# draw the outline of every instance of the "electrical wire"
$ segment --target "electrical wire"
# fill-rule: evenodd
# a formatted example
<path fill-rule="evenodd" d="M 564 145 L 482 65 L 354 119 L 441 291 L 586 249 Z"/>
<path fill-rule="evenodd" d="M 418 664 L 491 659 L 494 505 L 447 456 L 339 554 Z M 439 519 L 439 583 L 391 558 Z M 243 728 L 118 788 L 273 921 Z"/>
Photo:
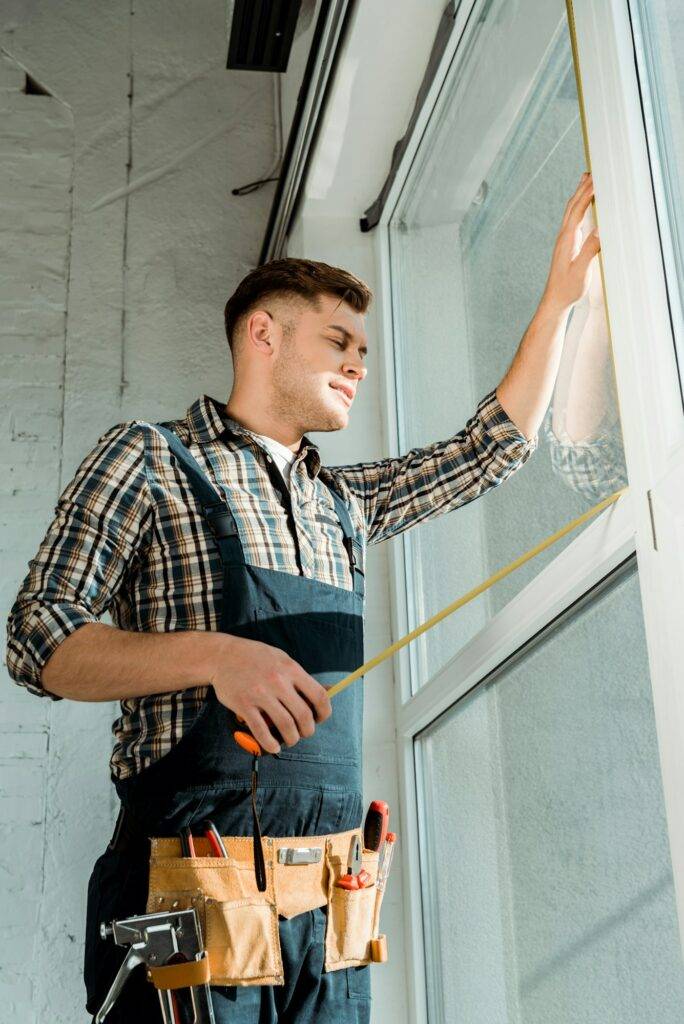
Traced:
<path fill-rule="evenodd" d="M 266 183 L 279 180 L 283 156 L 283 128 L 282 105 L 282 86 L 280 73 L 274 73 L 273 101 L 274 111 L 275 145 L 276 156 L 273 164 L 265 177 L 232 189 L 230 194 L 238 196 L 245 195 L 256 191 Z"/>

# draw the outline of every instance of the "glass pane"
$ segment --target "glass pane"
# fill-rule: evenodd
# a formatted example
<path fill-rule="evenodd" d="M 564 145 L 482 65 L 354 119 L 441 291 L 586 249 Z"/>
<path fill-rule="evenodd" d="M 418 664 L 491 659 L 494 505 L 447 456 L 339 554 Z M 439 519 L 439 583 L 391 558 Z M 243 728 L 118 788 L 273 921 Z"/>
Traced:
<path fill-rule="evenodd" d="M 682 307 L 684 292 L 684 124 L 684 7 L 681 0 L 632 0 L 638 62 L 651 155 L 656 171 L 656 194 L 659 206 L 666 266 L 669 282 L 671 306 L 677 344 L 680 378 L 684 386 L 684 318 Z"/>
<path fill-rule="evenodd" d="M 389 228 L 397 369 L 397 397 L 401 450 L 443 439 L 461 430 L 481 399 L 502 380 L 543 291 L 562 215 L 584 168 L 581 126 L 564 0 L 522 0 L 514 5 L 495 0 L 476 5 Z M 411 628 L 478 583 L 626 482 L 610 348 L 599 272 L 595 273 L 588 297 L 574 308 L 568 326 L 556 391 L 532 459 L 501 486 L 449 515 L 439 516 L 407 534 Z M 412 644 L 413 689 L 425 682 L 572 539 L 572 535 Z"/>
<path fill-rule="evenodd" d="M 676 1024 L 684 1019 L 684 982 L 638 581 L 633 565 L 548 633 L 512 665 L 445 714 L 415 741 L 422 770 L 422 836 L 427 879 L 423 896 L 429 941 L 426 958 L 430 996 L 429 1024 L 578 1024 L 632 1024 L 649 1021 Z"/>

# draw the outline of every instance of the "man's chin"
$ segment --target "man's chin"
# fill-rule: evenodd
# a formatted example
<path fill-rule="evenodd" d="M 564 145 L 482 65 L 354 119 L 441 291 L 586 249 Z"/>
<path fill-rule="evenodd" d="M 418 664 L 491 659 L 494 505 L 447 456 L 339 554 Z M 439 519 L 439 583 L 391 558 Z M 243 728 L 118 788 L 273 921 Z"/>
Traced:
<path fill-rule="evenodd" d="M 330 432 L 340 430 L 346 428 L 349 422 L 349 414 L 341 410 L 336 410 L 333 412 L 329 412 L 322 416 L 316 426 L 312 426 L 308 428 L 307 433 L 316 431 L 323 432 Z"/>

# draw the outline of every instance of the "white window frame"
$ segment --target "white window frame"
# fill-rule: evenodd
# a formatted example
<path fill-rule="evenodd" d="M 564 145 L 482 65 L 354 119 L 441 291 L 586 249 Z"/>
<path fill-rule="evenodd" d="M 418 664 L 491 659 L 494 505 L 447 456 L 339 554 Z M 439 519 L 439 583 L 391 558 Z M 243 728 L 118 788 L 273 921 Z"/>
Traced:
<path fill-rule="evenodd" d="M 650 165 L 657 207 L 660 212 L 659 227 L 661 234 L 662 255 L 668 281 L 675 294 L 670 294 L 670 314 L 672 318 L 674 335 L 677 340 L 680 383 L 680 391 L 684 402 L 684 313 L 682 302 L 684 295 L 676 295 L 679 279 L 679 265 L 682 257 L 678 260 L 675 255 L 676 239 L 677 232 L 673 231 L 669 216 L 671 206 L 669 177 L 660 164 L 657 125 L 659 113 L 653 102 L 651 87 L 654 81 L 648 75 L 647 62 L 652 55 L 648 49 L 649 40 L 644 36 L 650 26 L 644 25 L 639 0 L 629 0 L 630 19 L 637 63 L 637 73 L 640 84 L 640 94 L 647 134 L 648 149 L 651 154 Z M 654 0 L 645 0 L 650 4 Z"/>
<path fill-rule="evenodd" d="M 409 1001 L 408 1016 L 413 1022 L 427 1022 L 427 987 L 419 841 L 418 774 L 414 737 L 627 559 L 637 553 L 666 812 L 680 928 L 684 936 L 684 803 L 678 795 L 684 793 L 684 689 L 677 674 L 684 658 L 684 422 L 645 131 L 635 67 L 628 0 L 574 0 L 573 8 L 602 248 L 602 259 L 630 488 L 627 494 L 593 521 L 434 676 L 411 696 L 409 651 L 403 649 L 396 659 L 396 714 L 402 838 Z M 397 416 L 401 382 L 396 376 L 388 225 L 475 0 L 461 0 L 452 36 L 395 179 L 375 233 L 379 334 L 383 339 L 384 424 L 391 452 L 399 455 Z M 410 577 L 405 538 L 390 541 L 390 559 L 393 636 L 398 637 L 409 629 L 407 591 Z"/>

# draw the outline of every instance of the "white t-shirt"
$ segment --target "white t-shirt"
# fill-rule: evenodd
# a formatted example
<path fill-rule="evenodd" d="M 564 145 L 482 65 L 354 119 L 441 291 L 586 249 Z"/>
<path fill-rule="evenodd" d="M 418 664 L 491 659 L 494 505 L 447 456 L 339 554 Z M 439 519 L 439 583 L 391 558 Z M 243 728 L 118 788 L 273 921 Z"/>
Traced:
<path fill-rule="evenodd" d="M 263 435 L 255 434 L 254 436 L 258 438 L 268 450 L 272 456 L 284 479 L 289 489 L 290 483 L 290 475 L 292 464 L 296 457 L 296 453 L 286 446 L 272 438 Z"/>

